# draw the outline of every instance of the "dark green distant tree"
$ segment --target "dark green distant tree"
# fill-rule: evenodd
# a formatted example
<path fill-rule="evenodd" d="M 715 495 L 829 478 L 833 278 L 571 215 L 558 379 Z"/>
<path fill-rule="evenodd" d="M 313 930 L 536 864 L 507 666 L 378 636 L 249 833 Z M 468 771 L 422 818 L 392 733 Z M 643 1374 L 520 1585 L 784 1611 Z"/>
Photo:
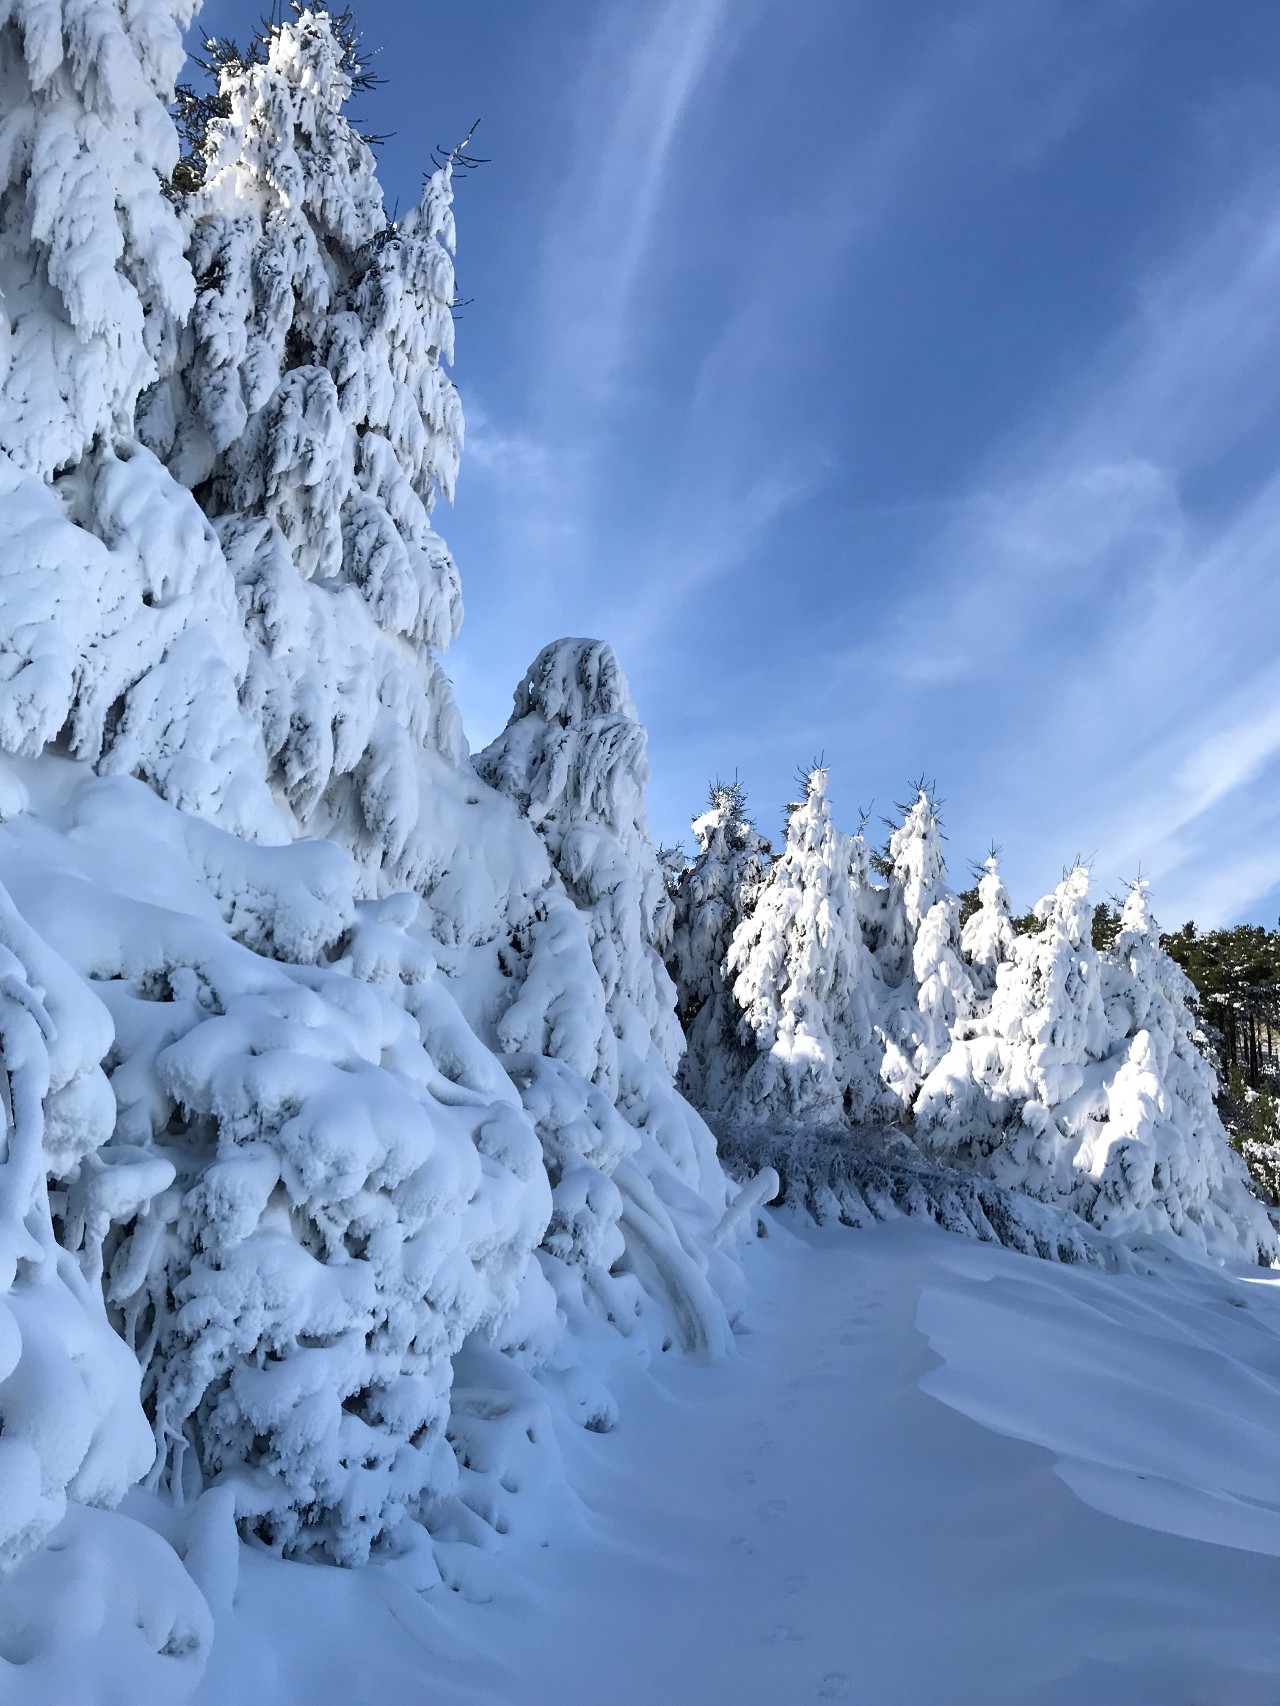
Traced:
<path fill-rule="evenodd" d="M 1249 1091 L 1275 1087 L 1277 1041 L 1280 1037 L 1280 928 L 1269 931 L 1259 925 L 1244 925 L 1202 933 L 1189 921 L 1178 931 L 1162 937 L 1162 945 L 1183 968 L 1199 992 L 1201 1016 L 1219 1051 L 1221 1071 L 1228 1079 L 1237 1072 Z"/>

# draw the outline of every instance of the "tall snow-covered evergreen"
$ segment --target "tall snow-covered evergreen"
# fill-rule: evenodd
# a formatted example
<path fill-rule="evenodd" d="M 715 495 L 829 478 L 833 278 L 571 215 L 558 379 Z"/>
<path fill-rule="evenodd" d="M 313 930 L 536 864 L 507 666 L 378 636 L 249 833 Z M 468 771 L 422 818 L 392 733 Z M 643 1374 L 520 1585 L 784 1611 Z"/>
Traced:
<path fill-rule="evenodd" d="M 1194 987 L 1161 946 L 1146 881 L 1137 881 L 1126 899 L 1116 940 L 1102 961 L 1106 1013 L 1115 1039 L 1105 1062 L 1098 1108 L 1075 1156 L 1080 1212 L 1102 1229 L 1122 1237 L 1172 1233 L 1213 1257 L 1230 1259 L 1243 1253 L 1268 1262 L 1276 1256 L 1276 1236 L 1265 1210 L 1248 1188 L 1245 1165 L 1229 1146 L 1215 1103 L 1216 1075 L 1195 1044 Z"/>
<path fill-rule="evenodd" d="M 677 1006 L 686 1036 L 686 1050 L 677 1080 L 683 1093 L 700 1109 L 722 1108 L 749 1062 L 739 1031 L 741 1014 L 734 999 L 725 963 L 735 931 L 754 906 L 767 877 L 772 851 L 746 814 L 746 790 L 736 781 L 711 785 L 708 808 L 691 824 L 700 850 L 691 864 L 681 873 L 675 896 L 675 919 L 667 961 L 677 988 Z"/>
<path fill-rule="evenodd" d="M 725 1313 L 707 1278 L 709 1239 L 731 1195 L 708 1129 L 672 1085 L 684 1043 L 675 1014 L 675 992 L 660 955 L 670 931 L 671 905 L 645 814 L 646 737 L 613 649 L 593 639 L 566 639 L 544 647 L 518 686 L 508 727 L 476 760 L 480 774 L 516 803 L 542 839 L 572 910 L 568 917 L 554 892 L 530 927 L 527 964 L 496 1033 L 540 1129 L 554 1178 L 564 1174 L 551 1068 L 526 1065 L 529 1048 L 571 1067 L 608 1098 L 597 1112 L 574 1091 L 562 1112 L 564 1130 L 581 1129 L 587 1146 L 557 1191 L 553 1217 L 582 1218 L 593 1173 L 605 1169 L 620 1193 L 595 1185 L 596 1212 L 615 1218 L 625 1235 L 626 1265 L 647 1289 L 668 1298 L 684 1323 L 690 1348 L 723 1343 Z M 602 1022 L 594 1037 L 579 1024 L 595 991 Z M 587 967 L 573 964 L 582 924 L 591 956 Z M 607 1103 L 613 1104 L 632 1136 L 611 1132 Z M 575 1022 L 561 1026 L 560 1009 L 571 1009 Z M 595 1288 L 607 1290 L 607 1276 L 596 1269 Z M 585 1225 L 579 1239 L 599 1240 Z"/>
<path fill-rule="evenodd" d="M 984 863 L 983 872 L 977 883 L 979 906 L 962 927 L 961 944 L 977 994 L 986 998 L 994 992 L 999 967 L 1010 958 L 1016 933 L 1012 922 L 1010 901 L 999 872 L 998 854 L 994 849 Z"/>
<path fill-rule="evenodd" d="M 901 1104 L 908 1106 L 920 1084 L 946 1052 L 956 1023 L 971 1010 L 976 995 L 961 952 L 958 897 L 948 888 L 936 805 L 923 786 L 889 841 L 890 876 L 884 901 L 878 959 L 892 992 L 885 1021 L 886 1045 L 881 1075 Z"/>
<path fill-rule="evenodd" d="M 146 440 L 198 497 L 215 524 L 246 620 L 248 657 L 242 697 L 265 742 L 272 779 L 302 832 L 339 839 L 368 871 L 367 888 L 422 887 L 444 863 L 431 838 L 430 792 L 435 760 L 456 764 L 465 751 L 452 691 L 438 659 L 462 620 L 458 573 L 430 518 L 437 496 L 452 497 L 464 432 L 460 404 L 444 368 L 453 355 L 452 159 L 430 175 L 421 203 L 397 223 L 386 218 L 372 152 L 343 112 L 360 67 L 356 42 L 328 11 L 306 8 L 269 30 L 257 54 L 225 58 L 219 69 L 218 106 L 202 140 L 202 182 L 183 199 L 198 287 L 181 361 L 147 397 L 142 426 Z"/>
<path fill-rule="evenodd" d="M 780 1122 L 857 1120 L 872 1117 L 887 1101 L 879 1075 L 883 983 L 863 939 L 851 870 L 852 855 L 848 840 L 831 823 L 826 769 L 816 765 L 805 778 L 805 798 L 791 809 L 784 846 L 749 916 L 736 929 L 726 963 L 743 1017 L 742 1030 L 756 1051 L 732 1105 L 742 1119 Z"/>

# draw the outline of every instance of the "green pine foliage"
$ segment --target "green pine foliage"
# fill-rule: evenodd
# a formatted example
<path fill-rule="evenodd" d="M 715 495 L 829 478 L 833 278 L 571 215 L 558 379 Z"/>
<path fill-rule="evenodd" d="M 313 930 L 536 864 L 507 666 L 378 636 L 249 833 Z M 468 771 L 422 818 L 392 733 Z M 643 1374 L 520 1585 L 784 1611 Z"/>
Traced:
<path fill-rule="evenodd" d="M 1228 1079 L 1237 1070 L 1249 1090 L 1276 1089 L 1277 1047 L 1280 1042 L 1280 925 L 1273 931 L 1253 924 L 1202 933 L 1189 921 L 1178 932 L 1162 936 L 1162 946 L 1182 967 L 1199 992 L 1201 1017 L 1218 1048 L 1220 1069 Z"/>

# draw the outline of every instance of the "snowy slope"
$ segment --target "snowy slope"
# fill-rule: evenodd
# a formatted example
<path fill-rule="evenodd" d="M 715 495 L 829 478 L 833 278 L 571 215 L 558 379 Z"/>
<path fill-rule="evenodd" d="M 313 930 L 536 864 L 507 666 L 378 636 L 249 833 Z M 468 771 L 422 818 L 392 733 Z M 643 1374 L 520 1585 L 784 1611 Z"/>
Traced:
<path fill-rule="evenodd" d="M 1275 1701 L 1280 1673 L 1280 1489 L 1274 1464 L 1280 1391 L 1280 1282 L 1268 1275 L 1166 1270 L 1147 1278 L 1114 1277 L 1046 1263 L 903 1222 L 867 1232 L 819 1231 L 775 1218 L 749 1260 L 750 1306 L 736 1357 L 706 1369 L 675 1359 L 625 1388 L 621 1425 L 612 1435 L 564 1434 L 569 1477 L 551 1544 L 511 1537 L 491 1604 L 438 1588 L 416 1595 L 392 1569 L 342 1573 L 244 1556 L 235 1607 L 220 1619 L 209 1675 L 196 1698 L 210 1706 L 332 1705 L 436 1699 L 487 1706 L 720 1706 L 791 1706 L 834 1698 L 871 1706 L 1209 1706 L 1258 1706 Z"/>

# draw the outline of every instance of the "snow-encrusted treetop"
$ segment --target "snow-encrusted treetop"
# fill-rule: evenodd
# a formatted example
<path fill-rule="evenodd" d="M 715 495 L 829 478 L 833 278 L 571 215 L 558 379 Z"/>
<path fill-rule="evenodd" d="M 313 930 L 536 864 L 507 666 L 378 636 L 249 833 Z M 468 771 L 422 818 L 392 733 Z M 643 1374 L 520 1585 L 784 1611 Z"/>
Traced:
<path fill-rule="evenodd" d="M 887 849 L 891 868 L 884 906 L 879 960 L 886 980 L 894 988 L 909 976 L 913 944 L 923 918 L 945 887 L 945 865 L 936 806 L 926 788 L 922 784 L 913 803 L 906 809 L 903 822 L 892 831 Z"/>
<path fill-rule="evenodd" d="M 79 460 L 97 436 L 131 432 L 134 406 L 191 307 L 194 286 L 178 220 L 164 193 L 164 181 L 178 158 L 178 137 L 166 108 L 183 61 L 182 36 L 196 0 L 5 0 L 0 18 L 0 447 L 25 468 L 45 477 Z"/>
<path fill-rule="evenodd" d="M 441 367 L 453 359 L 452 161 L 431 174 L 422 202 L 396 225 L 387 221 L 372 151 L 343 112 L 352 89 L 354 45 L 339 21 L 321 9 L 300 9 L 295 18 L 270 28 L 261 55 L 229 60 L 219 66 L 219 96 L 227 116 L 213 118 L 204 137 L 204 182 L 188 199 L 198 280 L 186 381 L 188 403 L 210 442 L 203 450 L 180 419 L 172 424 L 180 443 L 172 464 L 188 484 L 197 485 L 272 399 L 286 374 L 312 366 L 328 374 L 330 389 L 314 374 L 325 405 L 358 430 L 354 474 L 361 489 L 379 491 L 390 471 L 361 465 L 362 439 L 370 430 L 390 446 L 416 498 L 429 511 L 436 489 L 452 496 L 462 441 L 462 418 L 456 392 Z M 260 476 L 281 487 L 280 446 L 275 444 L 270 475 L 243 454 L 223 478 Z M 330 571 L 323 540 L 297 540 L 304 573 Z M 428 625 L 432 644 L 447 644 L 453 624 L 448 609 Z"/>
<path fill-rule="evenodd" d="M 993 850 L 984 863 L 983 873 L 978 882 L 978 908 L 965 923 L 962 933 L 962 948 L 970 967 L 975 985 L 982 994 L 990 994 L 994 989 L 998 967 L 1010 958 L 1015 935 L 1009 898 L 1000 875 L 998 854 Z"/>
<path fill-rule="evenodd" d="M 526 986 L 499 1025 L 505 1047 L 528 1048 L 512 1032 L 513 1015 L 525 1028 L 527 1012 L 536 1013 L 547 1054 L 567 1054 L 556 1032 L 577 1030 L 558 1021 L 546 1035 L 547 990 L 559 988 L 578 948 L 575 930 L 585 921 L 591 959 L 607 1013 L 606 1034 L 597 1041 L 595 1065 L 577 1058 L 576 1069 L 606 1090 L 627 1119 L 653 1139 L 684 1181 L 710 1202 L 724 1203 L 725 1183 L 710 1134 L 671 1086 L 684 1044 L 675 1011 L 675 989 L 660 957 L 670 926 L 671 902 L 647 824 L 643 789 L 648 777 L 646 738 L 618 660 L 608 644 L 572 637 L 552 643 L 541 651 L 515 690 L 512 715 L 503 733 L 475 760 L 480 776 L 512 799 L 537 830 L 579 918 L 563 919 L 552 891 L 543 918 L 530 928 L 533 948 Z M 574 1004 L 585 1011 L 594 991 L 580 968 L 574 968 L 576 988 L 556 997 L 556 1005 Z"/>
<path fill-rule="evenodd" d="M 878 957 L 886 982 L 895 993 L 887 1002 L 885 1056 L 881 1071 L 886 1084 L 901 1103 L 909 1105 L 919 1085 L 946 1052 L 954 1026 L 973 1006 L 974 990 L 961 953 L 958 899 L 947 885 L 937 805 L 923 785 L 889 841 L 890 874 L 880 913 Z"/>
<path fill-rule="evenodd" d="M 700 852 L 681 878 L 671 960 L 678 968 L 676 979 L 682 1013 L 690 1016 L 724 987 L 724 960 L 735 926 L 753 906 L 767 874 L 772 850 L 747 815 L 745 787 L 736 780 L 728 784 L 717 782 L 710 786 L 708 808 L 691 821 Z"/>
<path fill-rule="evenodd" d="M 570 638 L 551 643 L 539 653 L 514 692 L 513 709 L 505 731 L 477 759 L 477 768 L 493 785 L 511 797 L 541 833 L 572 890 L 578 863 L 592 853 L 582 832 L 591 823 L 615 835 L 640 875 L 642 925 L 646 941 L 661 942 L 669 925 L 669 902 L 647 824 L 643 791 L 649 775 L 646 732 L 637 714 L 624 673 L 611 646 L 597 640 Z"/>
<path fill-rule="evenodd" d="M 641 1056 L 654 1044 L 673 1073 L 682 1047 L 670 981 L 658 955 L 669 929 L 671 905 L 647 824 L 644 790 L 648 777 L 645 728 L 638 720 L 626 679 L 611 647 L 600 641 L 570 637 L 544 647 L 519 683 L 507 728 L 475 761 L 481 776 L 514 800 L 543 838 L 554 865 L 575 903 L 589 916 L 592 952 L 617 1035 Z"/>

